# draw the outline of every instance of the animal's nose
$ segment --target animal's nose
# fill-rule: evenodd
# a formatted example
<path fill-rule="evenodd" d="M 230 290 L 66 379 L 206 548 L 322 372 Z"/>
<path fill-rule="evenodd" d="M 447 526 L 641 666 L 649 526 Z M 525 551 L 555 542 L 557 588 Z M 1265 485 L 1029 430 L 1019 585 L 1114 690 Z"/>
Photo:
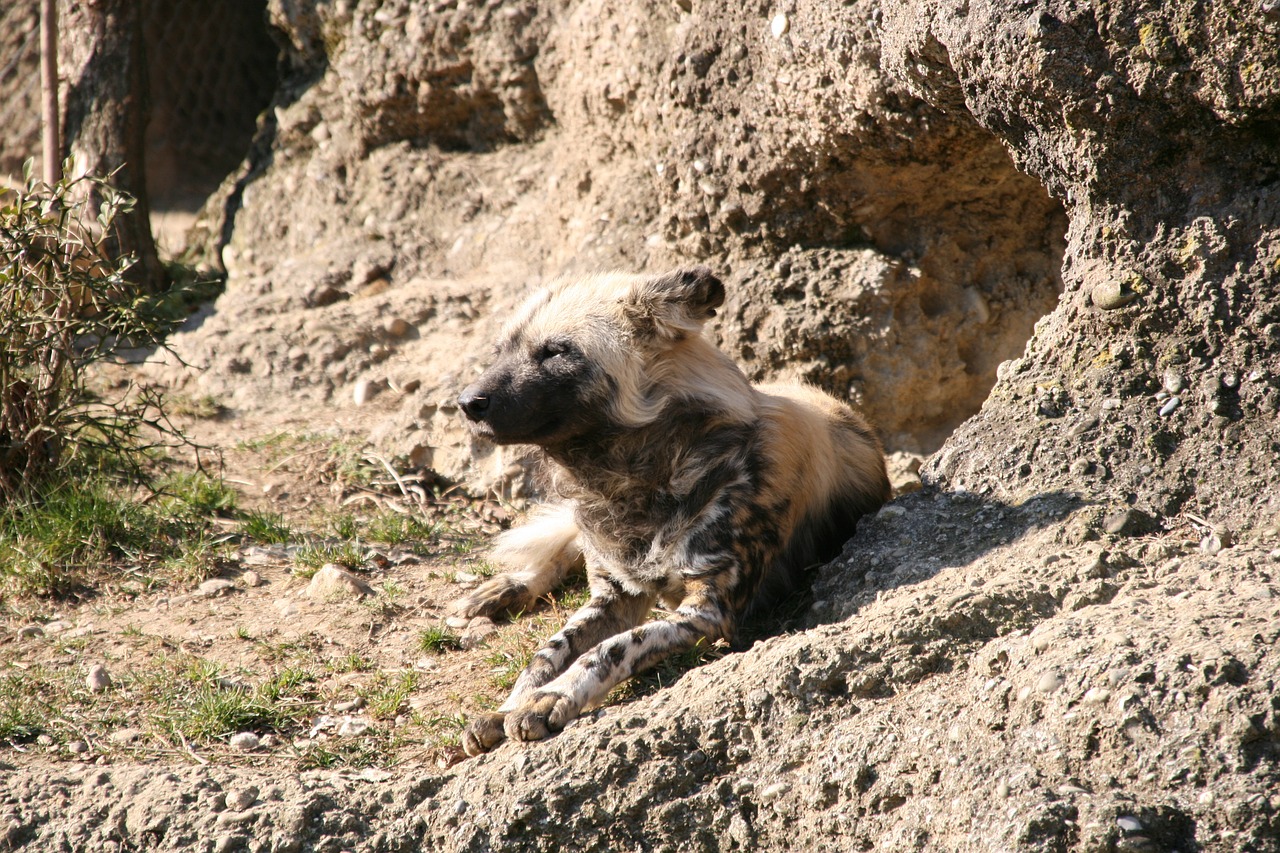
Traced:
<path fill-rule="evenodd" d="M 462 392 L 458 401 L 467 418 L 472 421 L 482 421 L 491 404 L 489 396 L 473 388 L 468 388 Z"/>

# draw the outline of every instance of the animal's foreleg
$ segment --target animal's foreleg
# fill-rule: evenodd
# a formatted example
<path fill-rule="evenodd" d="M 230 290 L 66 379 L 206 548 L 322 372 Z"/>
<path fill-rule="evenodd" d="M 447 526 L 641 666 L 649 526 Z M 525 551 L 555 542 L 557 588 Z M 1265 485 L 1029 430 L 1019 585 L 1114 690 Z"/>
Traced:
<path fill-rule="evenodd" d="M 681 607 L 667 619 L 649 622 L 605 639 L 577 659 L 561 675 L 518 698 L 520 704 L 506 715 L 504 727 L 507 736 L 521 740 L 537 740 L 559 731 L 586 708 L 604 699 L 614 686 L 672 654 L 691 648 L 701 641 L 711 641 L 729 634 L 732 629 L 732 617 L 715 598 L 695 594 L 686 598 Z"/>
<path fill-rule="evenodd" d="M 505 719 L 507 713 L 521 705 L 526 695 L 554 679 L 573 661 L 604 639 L 624 631 L 640 622 L 653 605 L 652 597 L 623 594 L 604 583 L 596 582 L 592 599 L 571 617 L 564 627 L 546 642 L 519 677 L 509 697 L 496 712 L 475 716 L 464 733 L 463 746 L 468 754 L 475 755 L 493 748 L 506 736 Z"/>

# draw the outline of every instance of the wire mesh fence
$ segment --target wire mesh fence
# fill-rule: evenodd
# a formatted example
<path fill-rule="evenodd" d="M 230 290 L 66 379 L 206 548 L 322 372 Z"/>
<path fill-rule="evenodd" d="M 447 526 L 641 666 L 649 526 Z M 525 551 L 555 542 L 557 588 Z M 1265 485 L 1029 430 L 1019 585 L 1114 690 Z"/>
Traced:
<path fill-rule="evenodd" d="M 148 192 L 153 209 L 194 209 L 243 158 L 251 142 L 258 114 L 267 106 L 278 83 L 277 50 L 266 24 L 266 0 L 142 0 L 143 36 L 148 73 L 149 107 L 146 146 Z M 19 179 L 24 159 L 40 156 L 40 49 L 39 0 L 4 0 L 0 5 L 0 174 Z M 68 75 L 64 67 L 59 71 L 65 95 Z"/>

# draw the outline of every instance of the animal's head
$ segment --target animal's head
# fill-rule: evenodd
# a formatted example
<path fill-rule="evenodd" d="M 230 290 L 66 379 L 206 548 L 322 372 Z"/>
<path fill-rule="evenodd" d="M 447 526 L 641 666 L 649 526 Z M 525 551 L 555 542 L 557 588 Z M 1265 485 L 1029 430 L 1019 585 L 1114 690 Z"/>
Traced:
<path fill-rule="evenodd" d="M 664 401 L 654 397 L 655 363 L 675 349 L 699 340 L 702 327 L 724 300 L 724 286 L 705 266 L 651 276 L 612 273 L 556 282 L 531 297 L 504 330 L 495 349 L 494 360 L 477 381 L 464 390 L 458 400 L 475 434 L 501 444 L 524 443 L 552 447 L 598 429 L 638 427 L 656 418 Z"/>

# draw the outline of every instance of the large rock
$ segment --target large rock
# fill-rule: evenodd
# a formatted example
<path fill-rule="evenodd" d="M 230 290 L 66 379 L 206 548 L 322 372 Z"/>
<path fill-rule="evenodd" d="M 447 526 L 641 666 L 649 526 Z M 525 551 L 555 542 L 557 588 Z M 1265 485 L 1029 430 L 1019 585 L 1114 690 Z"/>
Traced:
<path fill-rule="evenodd" d="M 392 453 L 427 459 L 449 477 L 469 474 L 461 463 L 472 451 L 452 412 L 440 410 L 487 350 L 494 322 L 532 286 L 556 274 L 601 268 L 660 269 L 682 263 L 709 262 L 728 280 L 733 298 L 715 332 L 755 379 L 798 376 L 861 404 L 895 448 L 928 452 L 982 403 L 1000 361 L 1019 354 L 1035 320 L 1056 304 L 1064 222 L 1060 207 L 1036 182 L 1017 172 L 1000 143 L 969 120 L 930 107 L 879 69 L 879 4 L 803 2 L 787 12 L 785 31 L 773 34 L 774 8 L 726 2 L 641 5 L 593 1 L 580 4 L 464 4 L 436 7 L 422 3 L 272 4 L 273 20 L 288 34 L 294 68 L 238 181 L 218 204 L 231 212 L 221 253 L 231 277 L 214 313 L 174 341 L 187 362 L 212 366 L 200 388 L 242 406 L 282 408 L 307 399 L 349 405 L 356 382 L 398 372 L 421 383 L 411 397 L 385 396 L 378 444 Z M 395 341 L 369 332 L 398 310 L 419 326 L 416 338 Z"/>
<path fill-rule="evenodd" d="M 1219 3 L 1209 12 L 1187 3 L 1059 2 L 1034 10 L 1013 2 L 921 1 L 886 10 L 886 66 L 942 109 L 967 113 L 1003 140 L 1019 165 L 1064 201 L 1069 219 L 1062 303 L 1040 326 L 1024 357 L 1008 364 L 980 416 L 967 422 L 923 473 L 939 484 L 1005 495 L 1026 495 L 1053 488 L 1075 488 L 1102 500 L 1167 515 L 1184 508 L 1216 520 L 1248 525 L 1280 512 L 1280 495 L 1271 487 L 1280 476 L 1280 288 L 1280 148 L 1275 141 L 1280 112 L 1280 18 L 1272 5 L 1250 2 Z"/>

